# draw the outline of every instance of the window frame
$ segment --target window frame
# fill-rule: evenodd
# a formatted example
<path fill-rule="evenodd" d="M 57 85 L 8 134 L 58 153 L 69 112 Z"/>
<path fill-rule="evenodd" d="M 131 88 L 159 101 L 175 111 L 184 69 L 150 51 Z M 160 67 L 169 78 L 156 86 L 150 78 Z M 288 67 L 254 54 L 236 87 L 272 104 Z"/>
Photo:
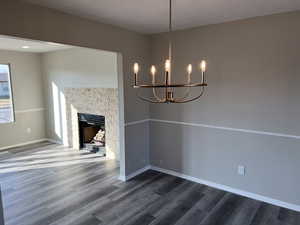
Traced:
<path fill-rule="evenodd" d="M 11 121 L 7 122 L 0 122 L 0 126 L 2 124 L 9 124 L 14 123 L 16 122 L 14 101 L 13 89 L 12 85 L 12 81 L 11 64 L 9 63 L 1 63 L 0 61 L 0 65 L 4 65 L 8 66 L 8 73 L 9 71 L 8 78 L 8 82 L 9 92 L 11 100 L 12 117 Z"/>

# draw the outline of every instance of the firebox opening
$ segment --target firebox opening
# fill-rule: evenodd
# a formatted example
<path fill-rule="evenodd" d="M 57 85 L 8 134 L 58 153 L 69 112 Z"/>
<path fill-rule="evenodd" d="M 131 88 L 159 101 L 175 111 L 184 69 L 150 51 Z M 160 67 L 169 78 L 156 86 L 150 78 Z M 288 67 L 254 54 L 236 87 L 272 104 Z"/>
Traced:
<path fill-rule="evenodd" d="M 97 152 L 103 155 L 104 156 L 106 155 L 105 148 L 105 117 L 103 116 L 90 114 L 78 113 L 79 133 L 80 149 L 84 149 L 93 152 Z"/>

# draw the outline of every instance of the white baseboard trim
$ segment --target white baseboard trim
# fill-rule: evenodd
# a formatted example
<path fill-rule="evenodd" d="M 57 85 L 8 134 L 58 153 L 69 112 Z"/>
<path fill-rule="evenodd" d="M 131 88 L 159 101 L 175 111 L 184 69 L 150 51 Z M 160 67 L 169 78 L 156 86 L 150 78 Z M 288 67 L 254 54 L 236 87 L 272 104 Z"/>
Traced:
<path fill-rule="evenodd" d="M 139 169 L 136 171 L 126 176 L 124 176 L 120 175 L 118 179 L 125 182 L 126 181 L 127 181 L 133 178 L 146 171 L 151 169 L 151 166 L 149 165 L 144 167 L 140 169 Z"/>
<path fill-rule="evenodd" d="M 121 175 L 119 175 L 118 180 L 120 180 L 124 182 L 126 182 L 126 177 Z"/>
<path fill-rule="evenodd" d="M 197 178 L 184 174 L 154 166 L 151 166 L 150 169 L 160 172 L 178 177 L 198 183 L 202 184 L 218 189 L 233 193 L 239 195 L 247 197 L 253 199 L 261 201 L 274 205 L 281 207 L 282 207 L 300 212 L 300 205 L 293 204 L 267 197 L 257 194 L 249 192 L 234 188 L 224 185 L 201 179 Z"/>
<path fill-rule="evenodd" d="M 44 138 L 46 139 L 42 139 L 26 142 L 24 142 L 19 144 L 13 145 L 2 147 L 0 148 L 0 152 L 1 151 L 13 148 L 20 147 L 26 145 L 33 144 L 45 141 L 48 141 L 48 139 Z"/>
<path fill-rule="evenodd" d="M 53 139 L 46 139 L 46 141 L 56 144 L 58 144 L 62 145 L 63 144 L 62 141 L 55 140 Z"/>

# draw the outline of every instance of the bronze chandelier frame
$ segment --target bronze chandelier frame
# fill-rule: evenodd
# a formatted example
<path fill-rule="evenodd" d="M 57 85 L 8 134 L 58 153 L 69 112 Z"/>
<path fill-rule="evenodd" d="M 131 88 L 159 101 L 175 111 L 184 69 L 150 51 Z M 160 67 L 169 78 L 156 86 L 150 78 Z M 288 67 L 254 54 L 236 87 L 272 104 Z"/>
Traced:
<path fill-rule="evenodd" d="M 209 85 L 205 82 L 206 62 L 203 60 L 201 63 L 201 82 L 195 83 L 191 83 L 191 77 L 192 67 L 190 63 L 188 66 L 188 74 L 187 83 L 179 83 L 173 84 L 171 81 L 171 70 L 172 48 L 172 43 L 170 38 L 169 40 L 169 58 L 166 62 L 166 68 L 164 82 L 162 83 L 155 83 L 155 74 L 156 70 L 154 66 L 151 67 L 152 79 L 152 84 L 139 84 L 138 79 L 138 72 L 139 68 L 137 63 L 134 64 L 134 83 L 133 88 L 138 89 L 137 96 L 142 100 L 152 103 L 185 103 L 197 100 L 204 94 L 205 87 Z M 148 98 L 141 95 L 139 91 L 143 88 L 152 88 L 153 98 Z M 169 0 L 169 36 L 172 32 L 172 0 Z M 174 97 L 175 88 L 187 88 L 183 96 L 179 98 Z M 195 88 L 196 87 L 200 87 L 200 91 L 199 94 L 195 96 L 191 96 L 190 93 L 191 88 Z M 160 98 L 157 94 L 156 89 L 164 89 L 164 96 Z"/>

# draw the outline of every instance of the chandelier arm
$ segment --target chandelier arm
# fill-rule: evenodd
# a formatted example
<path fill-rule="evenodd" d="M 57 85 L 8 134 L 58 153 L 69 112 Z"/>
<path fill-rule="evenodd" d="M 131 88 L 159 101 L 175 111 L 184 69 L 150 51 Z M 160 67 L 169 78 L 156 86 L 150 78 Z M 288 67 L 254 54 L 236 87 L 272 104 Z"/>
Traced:
<path fill-rule="evenodd" d="M 187 88 L 182 98 L 180 99 L 184 99 L 190 96 L 190 89 L 192 88 L 188 87 L 190 88 Z"/>
<path fill-rule="evenodd" d="M 140 96 L 137 97 L 144 101 L 151 103 L 165 103 L 165 101 L 158 101 L 150 99 Z"/>
<path fill-rule="evenodd" d="M 142 100 L 152 103 L 165 103 L 166 99 L 152 100 L 152 99 L 141 96 L 139 91 L 138 90 L 137 96 Z"/>
<path fill-rule="evenodd" d="M 198 99 L 203 96 L 204 92 L 204 87 L 202 87 L 201 93 L 197 96 L 193 98 L 189 99 L 179 98 L 173 100 L 172 103 L 185 103 L 193 101 Z"/>
<path fill-rule="evenodd" d="M 182 98 L 180 99 L 185 99 L 189 97 L 190 95 L 191 87 L 188 87 L 185 92 Z M 190 86 L 191 83 L 191 79 L 190 74 L 187 81 L 187 85 L 188 83 Z"/>
<path fill-rule="evenodd" d="M 192 88 L 188 87 L 185 92 L 183 99 L 184 99 L 190 96 L 190 89 Z M 187 84 L 188 83 L 190 86 L 191 82 L 191 78 L 189 73 Z"/>
<path fill-rule="evenodd" d="M 157 99 L 155 100 L 162 101 L 164 100 L 162 99 L 157 95 L 156 90 L 155 88 L 152 88 L 153 96 Z"/>

